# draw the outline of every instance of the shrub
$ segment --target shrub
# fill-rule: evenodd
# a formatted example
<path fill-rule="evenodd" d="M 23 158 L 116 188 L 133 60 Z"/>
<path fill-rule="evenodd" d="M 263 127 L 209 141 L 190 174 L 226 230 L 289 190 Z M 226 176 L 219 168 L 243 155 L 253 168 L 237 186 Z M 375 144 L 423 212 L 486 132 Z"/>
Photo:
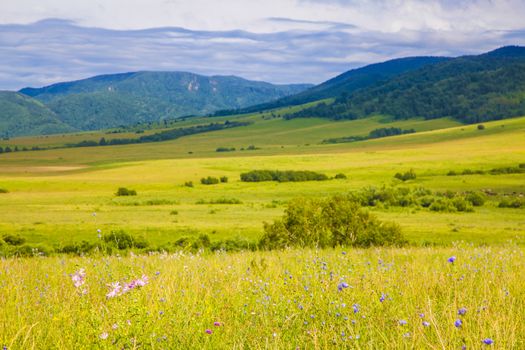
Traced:
<path fill-rule="evenodd" d="M 383 223 L 371 214 L 363 210 L 358 202 L 349 196 L 335 196 L 325 200 L 307 199 L 297 199 L 289 202 L 283 217 L 270 224 L 264 222 L 264 233 L 259 243 L 261 248 L 270 249 L 276 249 L 290 246 L 309 247 L 322 247 L 342 245 L 364 247 L 380 245 L 393 245 L 402 244 L 406 241 L 402 237 L 400 226 L 392 223 Z"/>
<path fill-rule="evenodd" d="M 519 199 L 513 199 L 505 198 L 499 203 L 498 207 L 501 208 L 520 208 L 525 207 L 525 203 L 523 200 Z"/>
<path fill-rule="evenodd" d="M 135 190 L 124 188 L 126 187 L 119 187 L 115 195 L 118 196 L 133 196 L 137 195 L 137 192 Z"/>
<path fill-rule="evenodd" d="M 172 210 L 170 213 L 170 215 L 178 215 L 179 214 L 177 210 Z"/>
<path fill-rule="evenodd" d="M 222 197 L 224 198 L 220 198 L 213 200 L 205 201 L 207 200 L 199 200 L 195 203 L 198 204 L 243 204 L 241 203 L 243 202 L 238 199 L 234 198 L 226 198 Z"/>
<path fill-rule="evenodd" d="M 484 130 L 485 128 L 486 127 L 482 124 L 478 124 L 480 125 L 477 125 L 477 129 L 480 130 Z"/>
<path fill-rule="evenodd" d="M 339 173 L 335 175 L 335 179 L 347 179 L 347 176 L 346 175 L 342 173 Z"/>
<path fill-rule="evenodd" d="M 220 182 L 223 183 L 227 183 L 228 181 L 228 177 L 224 176 L 220 177 Z"/>
<path fill-rule="evenodd" d="M 223 147 L 218 147 L 216 150 L 216 152 L 231 152 L 236 150 L 236 149 L 232 147 L 233 148 Z"/>
<path fill-rule="evenodd" d="M 266 181 L 289 182 L 314 181 L 321 181 L 328 180 L 328 176 L 324 174 L 318 173 L 311 171 L 283 171 L 261 170 L 254 170 L 240 175 L 241 181 L 246 182 L 262 182 Z"/>
<path fill-rule="evenodd" d="M 447 175 L 448 176 L 456 176 L 458 175 L 456 171 L 452 170 L 448 172 Z"/>
<path fill-rule="evenodd" d="M 454 212 L 457 210 L 456 208 L 450 200 L 446 198 L 437 198 L 429 207 L 430 211 L 443 212 Z"/>
<path fill-rule="evenodd" d="M 187 187 L 194 187 L 194 185 L 192 181 L 188 181 L 186 182 L 185 182 L 184 186 Z"/>
<path fill-rule="evenodd" d="M 403 174 L 400 173 L 396 173 L 394 177 L 404 182 L 405 181 L 416 179 L 416 174 L 413 169 L 410 169 L 410 170 L 406 172 Z"/>
<path fill-rule="evenodd" d="M 0 188 L 0 193 L 9 193 L 9 191 L 8 190 L 4 188 Z"/>
<path fill-rule="evenodd" d="M 121 230 L 116 232 L 112 232 L 108 234 L 105 234 L 102 238 L 104 242 L 111 246 L 113 246 L 120 250 L 128 249 L 133 248 L 145 248 L 148 246 L 148 242 L 144 238 L 140 237 L 134 237 Z"/>
<path fill-rule="evenodd" d="M 201 181 L 201 184 L 208 185 L 218 184 L 219 183 L 219 179 L 215 177 L 208 176 L 207 178 L 203 178 L 199 181 Z"/>
<path fill-rule="evenodd" d="M 462 212 L 472 212 L 473 210 L 471 206 L 470 202 L 461 197 L 457 197 L 452 200 L 452 203 L 457 211 Z"/>
<path fill-rule="evenodd" d="M 13 235 L 9 234 L 3 236 L 3 241 L 9 245 L 14 246 L 18 246 L 24 244 L 26 240 L 22 237 L 18 235 Z"/>
<path fill-rule="evenodd" d="M 471 203 L 472 205 L 477 207 L 482 206 L 484 205 L 486 198 L 484 194 L 480 192 L 471 192 L 466 195 L 465 199 Z"/>

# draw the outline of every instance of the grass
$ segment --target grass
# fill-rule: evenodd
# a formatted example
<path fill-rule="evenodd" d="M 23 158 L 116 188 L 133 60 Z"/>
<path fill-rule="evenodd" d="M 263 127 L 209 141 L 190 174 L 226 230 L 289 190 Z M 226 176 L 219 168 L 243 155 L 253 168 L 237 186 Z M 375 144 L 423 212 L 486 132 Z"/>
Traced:
<path fill-rule="evenodd" d="M 525 191 L 525 174 L 447 176 L 448 171 L 469 169 L 486 170 L 525 163 L 525 117 L 486 123 L 484 131 L 446 119 L 429 121 L 415 120 L 391 122 L 380 116 L 364 120 L 333 122 L 317 119 L 287 120 L 256 114 L 239 117 L 254 122 L 251 126 L 197 135 L 163 143 L 9 153 L 0 155 L 0 203 L 0 234 L 21 235 L 30 246 L 61 247 L 84 240 L 95 244 L 98 235 L 120 230 L 147 239 L 153 248 L 206 234 L 214 241 L 238 238 L 254 242 L 261 236 L 263 224 L 281 216 L 288 200 L 302 196 L 319 197 L 359 190 L 368 186 L 421 186 L 436 191 L 492 191 L 485 205 L 470 213 L 437 213 L 414 207 L 369 208 L 381 219 L 398 222 L 410 244 L 404 248 L 293 250 L 265 252 L 166 253 L 137 256 L 123 250 L 120 256 L 91 255 L 86 257 L 61 256 L 0 259 L 0 345 L 13 349 L 197 348 L 201 349 L 282 348 L 355 348 L 359 349 L 484 348 L 483 339 L 491 338 L 495 349 L 525 348 L 525 287 L 521 269 L 524 264 L 525 226 L 524 209 L 498 208 L 498 202 L 506 196 L 520 197 Z M 342 172 L 348 178 L 317 182 L 241 183 L 240 174 L 254 169 L 309 170 L 333 176 Z M 368 134 L 371 129 L 391 126 L 416 129 L 418 133 L 345 144 L 321 145 L 323 138 Z M 86 134 L 8 140 L 12 145 L 55 145 L 87 139 Z M 145 274 L 150 283 L 114 298 L 107 298 L 110 282 L 126 283 Z M 210 186 L 200 185 L 200 178 L 228 176 L 228 182 Z M 241 148 L 251 145 L 261 149 L 220 153 L 214 152 L 218 146 Z M 417 179 L 401 183 L 394 174 L 414 169 Z M 85 268 L 85 282 L 76 289 L 70 276 Z M 115 197 L 119 186 L 137 190 L 136 197 Z M 179 126 L 210 122 L 208 118 L 190 118 Z M 467 309 L 466 315 L 457 315 L 460 308 Z M 94 140 L 102 134 L 89 133 Z M 194 188 L 183 185 L 192 180 Z M 460 318 L 462 327 L 453 325 Z"/>
<path fill-rule="evenodd" d="M 475 248 L 464 244 L 448 248 L 370 249 L 366 250 L 290 250 L 278 252 L 248 252 L 240 254 L 188 255 L 183 254 L 121 257 L 45 258 L 0 260 L 0 301 L 4 318 L 0 325 L 0 343 L 10 349 L 53 348 L 98 349 L 121 348 L 197 348 L 201 349 L 282 348 L 356 348 L 360 349 L 451 348 L 483 348 L 483 339 L 491 338 L 495 349 L 519 349 L 525 347 L 525 308 L 524 281 L 520 277 L 525 258 L 522 249 L 512 245 L 500 248 Z M 149 277 L 149 284 L 113 298 L 107 298 L 108 284 L 117 281 L 128 282 L 143 275 Z M 76 289 L 70 276 L 82 268 L 86 269 L 84 283 Z M 457 314 L 460 308 L 467 309 L 464 315 Z M 452 255 L 456 257 L 455 263 L 447 262 Z M 459 318 L 462 322 L 461 328 L 454 325 Z"/>

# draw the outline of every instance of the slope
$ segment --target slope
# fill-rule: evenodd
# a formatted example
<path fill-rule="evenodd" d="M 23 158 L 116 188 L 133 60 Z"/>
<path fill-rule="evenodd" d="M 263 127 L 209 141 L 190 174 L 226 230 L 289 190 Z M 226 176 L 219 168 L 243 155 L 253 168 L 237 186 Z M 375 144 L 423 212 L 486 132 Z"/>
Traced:
<path fill-rule="evenodd" d="M 58 133 L 74 131 L 74 129 L 60 121 L 56 114 L 39 101 L 19 93 L 7 91 L 0 91 L 0 134 L 3 138 L 24 135 L 30 135 Z"/>
<path fill-rule="evenodd" d="M 269 83 L 252 81 L 232 76 L 217 76 L 209 77 L 183 72 L 137 72 L 112 75 L 105 75 L 77 81 L 56 84 L 42 88 L 26 88 L 19 91 L 41 101 L 57 114 L 62 121 L 81 130 L 90 130 L 179 117 L 194 114 L 207 114 L 224 108 L 239 108 L 275 99 L 302 91 L 310 85 L 274 85 Z"/>

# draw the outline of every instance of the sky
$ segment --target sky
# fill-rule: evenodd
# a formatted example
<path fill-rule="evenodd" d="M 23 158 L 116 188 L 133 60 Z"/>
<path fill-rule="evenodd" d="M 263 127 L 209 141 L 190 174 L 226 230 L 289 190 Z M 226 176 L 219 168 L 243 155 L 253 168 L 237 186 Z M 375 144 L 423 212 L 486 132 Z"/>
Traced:
<path fill-rule="evenodd" d="M 525 45 L 525 0 L 224 0 L 0 0 L 0 90 L 15 90 L 29 86 L 36 87 L 103 74 L 144 70 L 167 71 L 187 71 L 205 75 L 236 75 L 248 79 L 280 83 L 319 83 L 348 70 L 369 64 L 406 56 L 455 56 L 481 53 L 506 45 Z"/>

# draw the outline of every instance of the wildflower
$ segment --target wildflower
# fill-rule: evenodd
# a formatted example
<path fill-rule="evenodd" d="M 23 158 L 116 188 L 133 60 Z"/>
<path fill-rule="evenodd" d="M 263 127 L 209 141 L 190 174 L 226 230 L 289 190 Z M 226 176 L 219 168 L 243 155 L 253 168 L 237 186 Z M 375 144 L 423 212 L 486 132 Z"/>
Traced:
<path fill-rule="evenodd" d="M 84 269 L 83 268 L 76 272 L 71 276 L 71 278 L 76 288 L 80 288 L 85 282 L 84 279 L 86 274 Z"/>
<path fill-rule="evenodd" d="M 104 333 L 101 333 L 99 337 L 100 337 L 100 339 L 104 340 L 108 338 L 108 336 L 109 336 L 107 332 L 102 332 Z"/>
<path fill-rule="evenodd" d="M 380 299 L 379 300 L 380 302 L 384 302 L 385 298 L 386 300 L 386 295 L 382 293 Z"/>
<path fill-rule="evenodd" d="M 206 328 L 205 333 L 210 334 L 212 334 L 213 333 L 211 329 L 207 329 Z"/>
<path fill-rule="evenodd" d="M 338 290 L 341 291 L 344 289 L 348 288 L 349 286 L 349 284 L 345 282 L 341 282 L 338 286 Z"/>
<path fill-rule="evenodd" d="M 118 323 L 117 325 L 116 323 L 112 325 L 112 329 L 114 330 L 118 329 Z"/>
<path fill-rule="evenodd" d="M 353 304 L 352 309 L 353 307 L 353 312 L 356 313 L 358 313 L 360 309 L 359 310 L 359 305 L 357 304 Z"/>
<path fill-rule="evenodd" d="M 101 229 L 97 229 L 97 233 L 101 234 L 100 233 L 102 232 Z"/>
<path fill-rule="evenodd" d="M 422 324 L 423 326 L 428 327 L 430 326 L 430 323 L 426 321 L 423 321 Z"/>
<path fill-rule="evenodd" d="M 462 321 L 459 319 L 457 319 L 454 323 L 454 324 L 456 328 L 460 328 L 462 325 Z"/>
<path fill-rule="evenodd" d="M 487 338 L 482 341 L 485 345 L 490 345 L 494 343 L 494 342 L 491 338 Z"/>
<path fill-rule="evenodd" d="M 402 319 L 403 320 L 399 320 L 399 325 L 406 325 L 407 323 L 407 321 Z"/>
<path fill-rule="evenodd" d="M 419 316 L 420 318 L 424 318 L 426 316 L 422 313 L 420 313 Z"/>
<path fill-rule="evenodd" d="M 106 295 L 107 298 L 112 298 L 117 296 L 120 295 L 121 289 L 122 291 L 122 285 L 121 287 L 120 282 L 115 282 L 108 285 L 113 289 L 108 293 Z"/>
<path fill-rule="evenodd" d="M 463 307 L 458 310 L 458 315 L 465 315 L 467 311 L 467 309 Z"/>
<path fill-rule="evenodd" d="M 410 334 L 412 333 L 408 332 L 404 334 L 403 333 L 403 337 L 408 338 L 412 335 Z"/>
<path fill-rule="evenodd" d="M 218 327 L 222 325 L 221 324 L 220 322 L 214 322 L 214 326 Z"/>
<path fill-rule="evenodd" d="M 454 263 L 456 260 L 456 256 L 452 256 L 450 257 L 446 260 L 450 263 Z"/>

